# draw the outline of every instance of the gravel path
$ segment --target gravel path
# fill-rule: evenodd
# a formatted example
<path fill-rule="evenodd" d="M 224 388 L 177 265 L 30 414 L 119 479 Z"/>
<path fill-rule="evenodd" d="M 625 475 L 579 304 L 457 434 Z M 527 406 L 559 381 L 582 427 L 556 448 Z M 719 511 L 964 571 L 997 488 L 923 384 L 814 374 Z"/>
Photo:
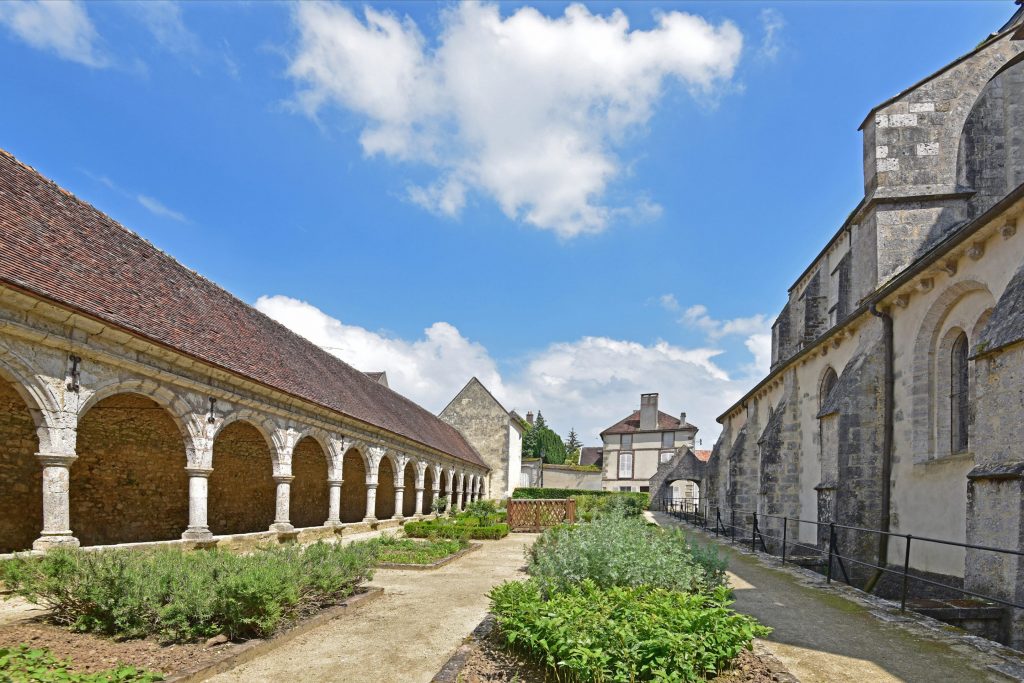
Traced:
<path fill-rule="evenodd" d="M 775 631 L 762 642 L 802 683 L 884 683 L 1004 681 L 1008 679 L 984 668 L 985 664 L 970 652 L 933 638 L 921 637 L 899 626 L 879 620 L 864 607 L 837 594 L 805 585 L 788 573 L 766 566 L 750 555 L 736 552 L 726 544 L 718 544 L 721 552 L 729 561 L 729 577 L 734 593 L 736 611 L 752 615 Z M 662 513 L 647 513 L 662 526 L 680 526 L 699 540 L 714 542 L 713 538 Z"/>
<path fill-rule="evenodd" d="M 486 594 L 492 587 L 508 579 L 518 578 L 525 563 L 524 550 L 537 536 L 532 534 L 513 534 L 500 541 L 484 541 L 483 548 L 435 571 L 377 570 L 372 585 L 384 588 L 384 594 L 351 615 L 343 617 L 298 638 L 282 648 L 209 680 L 221 683 L 232 681 L 343 681 L 347 683 L 427 683 L 486 614 L 488 605 Z"/>

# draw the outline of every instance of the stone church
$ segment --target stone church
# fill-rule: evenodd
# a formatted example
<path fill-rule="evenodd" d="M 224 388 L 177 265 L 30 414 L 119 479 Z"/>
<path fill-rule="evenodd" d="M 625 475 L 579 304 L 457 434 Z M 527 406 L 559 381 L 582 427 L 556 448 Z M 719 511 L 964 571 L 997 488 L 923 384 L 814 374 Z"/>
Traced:
<path fill-rule="evenodd" d="M 788 290 L 788 301 L 773 325 L 771 372 L 718 418 L 723 427 L 701 488 L 723 510 L 758 511 L 763 532 L 778 537 L 783 516 L 1010 549 L 1024 549 L 1024 199 L 1024 8 L 1019 8 L 1009 22 L 968 53 L 870 110 L 862 125 L 864 196 Z M 1024 605 L 1024 562 L 1015 556 L 922 542 L 911 544 L 910 567 L 916 575 Z M 867 562 L 903 567 L 904 540 L 842 530 L 838 537 L 840 552 Z M 829 528 L 807 523 L 789 527 L 790 540 L 822 550 Z M 1014 609 L 1013 643 L 1024 644 L 1024 621 Z"/>
<path fill-rule="evenodd" d="M 0 149 L 0 489 L 0 553 L 50 547 L 155 542 L 230 546 L 250 542 L 332 537 L 431 513 L 433 500 L 444 495 L 458 508 L 484 495 L 490 467 L 458 430 L 388 387 L 382 377 L 364 374 L 252 308 Z"/>

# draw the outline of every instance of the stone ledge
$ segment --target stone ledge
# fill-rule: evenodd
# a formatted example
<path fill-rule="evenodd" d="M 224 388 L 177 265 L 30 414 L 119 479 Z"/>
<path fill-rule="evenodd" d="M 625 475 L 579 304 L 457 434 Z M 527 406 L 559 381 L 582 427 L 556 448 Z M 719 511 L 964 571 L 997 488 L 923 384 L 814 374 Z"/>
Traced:
<path fill-rule="evenodd" d="M 368 588 L 351 596 L 343 602 L 297 624 L 292 628 L 267 640 L 251 640 L 213 661 L 184 672 L 172 675 L 164 680 L 168 683 L 195 683 L 206 680 L 286 645 L 296 638 L 335 619 L 347 614 L 383 595 L 383 588 Z"/>
<path fill-rule="evenodd" d="M 483 543 L 471 543 L 468 547 L 445 557 L 433 563 L 429 564 L 395 563 L 386 562 L 377 564 L 376 567 L 380 569 L 393 569 L 423 571 L 435 570 L 459 559 L 465 555 L 478 550 L 483 547 Z"/>

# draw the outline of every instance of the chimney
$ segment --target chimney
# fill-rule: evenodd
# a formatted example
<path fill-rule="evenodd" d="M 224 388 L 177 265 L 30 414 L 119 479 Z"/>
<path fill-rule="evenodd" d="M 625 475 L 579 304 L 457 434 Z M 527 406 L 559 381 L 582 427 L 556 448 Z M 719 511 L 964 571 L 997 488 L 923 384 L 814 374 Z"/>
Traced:
<path fill-rule="evenodd" d="M 641 394 L 640 421 L 640 430 L 649 431 L 658 429 L 658 393 Z"/>
<path fill-rule="evenodd" d="M 534 423 L 534 415 L 532 411 L 528 411 L 526 416 L 526 420 L 528 424 L 532 426 Z"/>
<path fill-rule="evenodd" d="M 686 412 L 681 412 L 680 417 L 680 421 L 681 425 L 685 425 L 686 423 Z"/>

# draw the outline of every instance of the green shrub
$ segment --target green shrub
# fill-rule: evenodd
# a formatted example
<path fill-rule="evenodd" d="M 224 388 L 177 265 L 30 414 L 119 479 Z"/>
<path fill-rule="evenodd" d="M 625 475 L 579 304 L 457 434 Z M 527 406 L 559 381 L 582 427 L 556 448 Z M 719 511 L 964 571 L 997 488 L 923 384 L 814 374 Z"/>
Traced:
<path fill-rule="evenodd" d="M 650 498 L 648 493 L 634 492 L 604 491 L 584 491 L 576 489 L 542 488 L 523 487 L 513 490 L 512 499 L 558 499 L 573 498 L 577 499 L 581 496 L 619 498 L 634 501 L 630 504 L 641 510 L 646 510 L 649 506 Z"/>
<path fill-rule="evenodd" d="M 486 539 L 495 540 L 505 537 L 509 532 L 507 524 L 494 524 L 487 526 L 472 526 L 458 522 L 432 520 L 426 521 L 407 522 L 403 527 L 406 535 L 412 538 Z"/>
<path fill-rule="evenodd" d="M 698 682 L 723 670 L 742 649 L 749 649 L 752 639 L 771 632 L 751 618 L 729 610 L 729 591 L 722 586 L 710 594 L 690 594 L 644 587 L 599 587 L 590 579 L 545 598 L 543 588 L 534 580 L 506 583 L 490 591 L 491 607 L 500 628 L 499 634 L 509 645 L 553 670 L 559 681 L 632 683 L 636 681 Z"/>
<path fill-rule="evenodd" d="M 16 648 L 0 648 L 0 680 L 11 683 L 147 683 L 164 680 L 160 674 L 145 671 L 129 666 L 119 666 L 110 670 L 91 673 L 79 673 L 72 671 L 70 661 L 57 659 L 46 649 L 32 649 L 25 645 L 21 645 Z"/>
<path fill-rule="evenodd" d="M 449 501 L 447 496 L 438 496 L 433 502 L 431 506 L 432 511 L 436 514 L 441 514 L 447 509 Z"/>
<path fill-rule="evenodd" d="M 602 515 L 607 514 L 630 517 L 641 517 L 648 504 L 648 494 L 644 493 L 614 492 L 610 495 L 601 495 L 581 494 L 573 497 L 576 502 L 576 511 L 577 519 L 581 521 L 590 521 Z"/>
<path fill-rule="evenodd" d="M 646 586 L 686 592 L 708 591 L 725 583 L 725 563 L 711 546 L 705 548 L 689 543 L 681 531 L 649 526 L 640 518 L 604 515 L 590 523 L 557 527 L 547 530 L 528 551 L 529 573 L 549 592 L 564 590 L 585 580 L 591 580 L 602 589 L 617 586 Z"/>
<path fill-rule="evenodd" d="M 465 511 L 460 516 L 472 517 L 480 520 L 480 526 L 493 515 L 497 514 L 497 507 L 493 501 L 489 500 L 478 500 L 467 505 Z"/>
<path fill-rule="evenodd" d="M 14 594 L 50 609 L 53 620 L 72 629 L 128 638 L 140 638 L 155 635 L 165 642 L 187 642 L 223 633 L 233 639 L 265 637 L 310 612 L 348 597 L 360 583 L 370 578 L 374 557 L 372 546 L 365 543 L 346 545 L 318 543 L 302 548 L 295 546 L 277 546 L 241 556 L 224 551 L 184 552 L 178 549 L 86 551 L 59 549 L 40 557 L 18 557 L 0 565 L 0 578 Z"/>
<path fill-rule="evenodd" d="M 378 562 L 405 564 L 432 564 L 467 547 L 468 543 L 465 539 L 445 539 L 441 538 L 422 541 L 388 535 L 383 535 L 369 542 L 373 547 Z"/>

